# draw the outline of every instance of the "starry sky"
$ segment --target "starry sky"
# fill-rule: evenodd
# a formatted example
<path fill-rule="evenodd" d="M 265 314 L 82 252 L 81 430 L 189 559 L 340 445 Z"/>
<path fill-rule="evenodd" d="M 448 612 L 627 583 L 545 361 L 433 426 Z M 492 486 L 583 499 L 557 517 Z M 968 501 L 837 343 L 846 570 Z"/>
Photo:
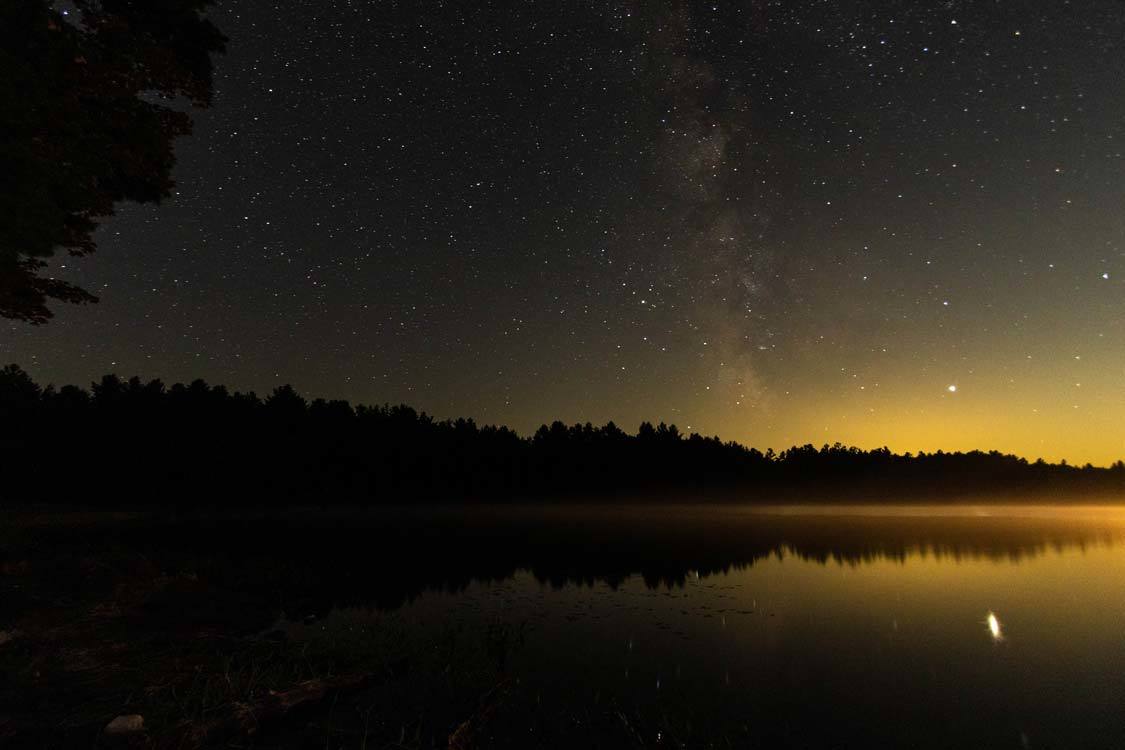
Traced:
<path fill-rule="evenodd" d="M 228 54 L 216 58 L 216 100 L 177 147 L 176 193 L 160 206 L 126 205 L 99 230 L 96 256 L 57 260 L 52 271 L 100 295 L 96 307 L 60 307 L 46 327 L 0 322 L 0 359 L 19 362 L 41 382 L 85 384 L 108 371 L 175 381 L 197 378 L 263 394 L 287 382 L 306 394 L 370 403 L 405 402 L 441 417 L 463 415 L 528 431 L 547 420 L 615 422 L 632 430 L 644 418 L 765 448 L 836 442 L 901 451 L 987 449 L 1104 465 L 1125 455 L 1125 12 L 1121 0 L 950 0 L 946 2 L 680 1 L 441 2 L 432 0 L 261 3 L 220 0 L 209 15 L 229 38 Z"/>

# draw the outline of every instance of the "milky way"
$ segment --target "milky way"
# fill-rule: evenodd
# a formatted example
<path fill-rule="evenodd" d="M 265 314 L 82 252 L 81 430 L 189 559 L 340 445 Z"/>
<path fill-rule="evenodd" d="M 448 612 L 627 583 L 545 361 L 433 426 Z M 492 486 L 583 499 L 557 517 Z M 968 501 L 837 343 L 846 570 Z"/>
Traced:
<path fill-rule="evenodd" d="M 161 206 L 126 206 L 100 230 L 97 255 L 57 262 L 54 271 L 100 295 L 99 306 L 58 310 L 54 322 L 38 329 L 6 322 L 0 330 L 0 359 L 19 362 L 41 381 L 84 383 L 108 371 L 174 380 L 201 378 L 263 393 L 286 381 L 306 393 L 366 402 L 405 401 L 441 416 L 466 415 L 526 431 L 546 420 L 636 423 L 647 418 L 764 447 L 833 441 L 906 450 L 994 448 L 1026 455 L 1105 463 L 1125 454 L 1125 48 L 1125 9 L 1120 2 L 573 2 L 569 3 L 299 2 L 271 5 L 220 0 L 210 16 L 231 40 L 217 68 L 215 105 L 197 114 L 194 134 L 178 142 L 177 193 Z"/>

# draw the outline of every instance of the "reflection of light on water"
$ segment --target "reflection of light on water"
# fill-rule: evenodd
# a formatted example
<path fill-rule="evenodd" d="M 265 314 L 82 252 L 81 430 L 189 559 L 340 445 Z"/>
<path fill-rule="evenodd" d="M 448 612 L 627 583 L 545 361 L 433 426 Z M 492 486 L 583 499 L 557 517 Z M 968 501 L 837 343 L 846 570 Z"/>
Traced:
<path fill-rule="evenodd" d="M 1003 640 L 1003 634 L 1001 624 L 996 614 L 990 611 L 987 615 L 986 621 L 990 634 L 994 641 L 998 641 Z"/>

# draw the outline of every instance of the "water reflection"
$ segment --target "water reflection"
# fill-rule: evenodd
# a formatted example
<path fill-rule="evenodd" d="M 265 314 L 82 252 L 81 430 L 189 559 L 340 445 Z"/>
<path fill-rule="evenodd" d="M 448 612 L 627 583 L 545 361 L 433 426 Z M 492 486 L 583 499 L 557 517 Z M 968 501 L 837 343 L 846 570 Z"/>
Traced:
<path fill-rule="evenodd" d="M 996 614 L 990 611 L 987 616 L 985 621 L 993 641 L 999 642 L 1004 638 L 1001 627 L 1001 624 Z"/>
<path fill-rule="evenodd" d="M 1120 508 L 958 506 L 954 507 L 888 506 L 762 508 L 627 506 L 610 508 L 506 507 L 366 513 L 313 512 L 273 515 L 108 522 L 98 537 L 165 570 L 188 572 L 197 584 L 176 593 L 175 607 L 190 607 L 193 594 L 210 600 L 236 594 L 248 627 L 270 625 L 280 607 L 289 618 L 321 617 L 335 607 L 367 607 L 392 611 L 428 591 L 459 592 L 474 582 L 503 582 L 523 569 L 548 587 L 608 585 L 613 590 L 636 576 L 650 589 L 682 589 L 687 583 L 760 565 L 764 560 L 793 560 L 852 568 L 887 562 L 901 565 L 912 559 L 946 561 L 956 564 L 972 561 L 1019 564 L 1046 554 L 1113 546 L 1125 539 L 1125 512 Z M 28 531 L 27 543 L 40 549 L 65 551 L 87 542 L 90 528 L 47 527 Z"/>
<path fill-rule="evenodd" d="M 367 607 L 392 611 L 428 591 L 459 592 L 474 582 L 503 582 L 523 570 L 550 587 L 607 585 L 614 590 L 635 576 L 651 589 L 679 589 L 694 581 L 760 565 L 763 561 L 792 559 L 847 568 L 930 559 L 955 563 L 983 560 L 1019 564 L 1046 554 L 1116 545 L 1125 537 L 1125 517 L 1120 508 L 1035 507 L 1030 509 L 886 507 L 745 509 L 718 507 L 629 506 L 612 508 L 530 508 L 494 507 L 441 511 L 319 513 L 136 521 L 131 524 L 113 521 L 99 538 L 143 557 L 164 570 L 188 572 L 197 583 L 178 592 L 170 607 L 190 608 L 192 595 L 210 601 L 236 595 L 248 629 L 267 626 L 276 619 L 278 606 L 290 618 L 320 617 L 336 607 Z M 40 549 L 68 549 L 90 537 L 89 528 L 75 529 L 73 540 L 60 539 L 66 528 L 43 528 L 28 542 Z M 200 611 L 222 611 L 224 607 L 201 601 Z"/>
<path fill-rule="evenodd" d="M 620 711 L 650 743 L 659 730 L 672 747 L 1125 747 L 1125 721 L 1119 711 L 1125 691 L 1125 646 L 1119 626 L 1125 600 L 1125 558 L 1120 519 L 1102 514 L 1041 513 L 1003 516 L 993 512 L 921 517 L 912 509 L 898 514 L 730 513 L 704 518 L 685 513 L 670 520 L 588 514 L 544 530 L 536 524 L 519 526 L 523 541 L 494 550 L 512 572 L 455 585 L 437 584 L 393 611 L 356 607 L 339 609 L 314 625 L 285 628 L 294 639 L 397 623 L 424 642 L 426 632 L 450 626 L 467 630 L 500 620 L 528 623 L 528 645 L 508 661 L 530 703 L 513 708 L 497 736 L 526 736 L 529 714 L 568 724 L 577 713 L 586 727 Z M 1018 623 L 1018 638 L 1008 640 L 1007 624 Z M 479 539 L 471 526 L 462 539 Z"/>
<path fill-rule="evenodd" d="M 432 644 L 478 639 L 504 676 L 519 680 L 493 736 L 525 739 L 533 719 L 537 738 L 557 730 L 558 747 L 623 745 L 603 738 L 662 736 L 669 747 L 1125 747 L 1125 645 L 1120 632 L 1125 596 L 1125 518 L 1120 509 L 1046 508 L 673 508 L 663 506 L 608 508 L 483 508 L 445 512 L 321 513 L 108 523 L 97 543 L 155 567 L 173 584 L 148 594 L 136 629 L 171 642 L 182 624 L 189 639 L 214 623 L 261 638 L 363 640 L 401 633 L 401 654 L 445 654 Z M 91 529 L 30 529 L 27 544 L 48 554 L 84 554 Z M 434 684 L 418 676 L 420 694 L 428 696 Z M 391 669 L 414 680 L 416 666 Z"/>

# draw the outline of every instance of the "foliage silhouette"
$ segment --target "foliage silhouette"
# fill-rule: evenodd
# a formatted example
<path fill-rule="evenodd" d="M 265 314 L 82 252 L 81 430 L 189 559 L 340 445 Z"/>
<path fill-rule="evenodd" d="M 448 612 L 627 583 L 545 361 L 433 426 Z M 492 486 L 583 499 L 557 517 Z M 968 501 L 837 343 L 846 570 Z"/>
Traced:
<path fill-rule="evenodd" d="M 344 401 L 306 400 L 286 385 L 263 399 L 196 380 L 186 386 L 106 375 L 87 392 L 74 386 L 40 388 L 17 364 L 0 369 L 0 421 L 6 426 L 0 441 L 6 465 L 1 499 L 86 506 L 179 505 L 193 507 L 501 501 L 540 497 L 595 499 L 732 499 L 754 501 L 948 498 L 971 495 L 1056 494 L 1067 497 L 1110 497 L 1125 494 L 1125 464 L 1102 468 L 1049 464 L 994 452 L 894 454 L 886 448 L 867 451 L 841 445 L 795 446 L 775 455 L 713 437 L 684 436 L 672 425 L 643 423 L 634 436 L 613 425 L 551 423 L 524 439 L 506 427 L 479 426 L 471 419 L 439 420 L 404 405 L 352 406 Z M 64 435 L 74 443 L 62 456 L 48 449 Z"/>
<path fill-rule="evenodd" d="M 48 300 L 76 303 L 97 302 L 96 296 L 68 282 L 38 275 L 58 248 L 80 257 L 96 250 L 93 234 L 101 218 L 112 215 L 117 201 L 158 202 L 172 193 L 173 139 L 191 131 L 191 120 L 183 106 L 171 107 L 169 101 L 178 99 L 199 107 L 209 106 L 212 95 L 211 53 L 224 50 L 225 37 L 201 14 L 211 0 L 73 0 L 66 9 L 46 0 L 21 0 L 0 5 L 0 150 L 0 316 L 40 324 L 52 317 Z"/>

